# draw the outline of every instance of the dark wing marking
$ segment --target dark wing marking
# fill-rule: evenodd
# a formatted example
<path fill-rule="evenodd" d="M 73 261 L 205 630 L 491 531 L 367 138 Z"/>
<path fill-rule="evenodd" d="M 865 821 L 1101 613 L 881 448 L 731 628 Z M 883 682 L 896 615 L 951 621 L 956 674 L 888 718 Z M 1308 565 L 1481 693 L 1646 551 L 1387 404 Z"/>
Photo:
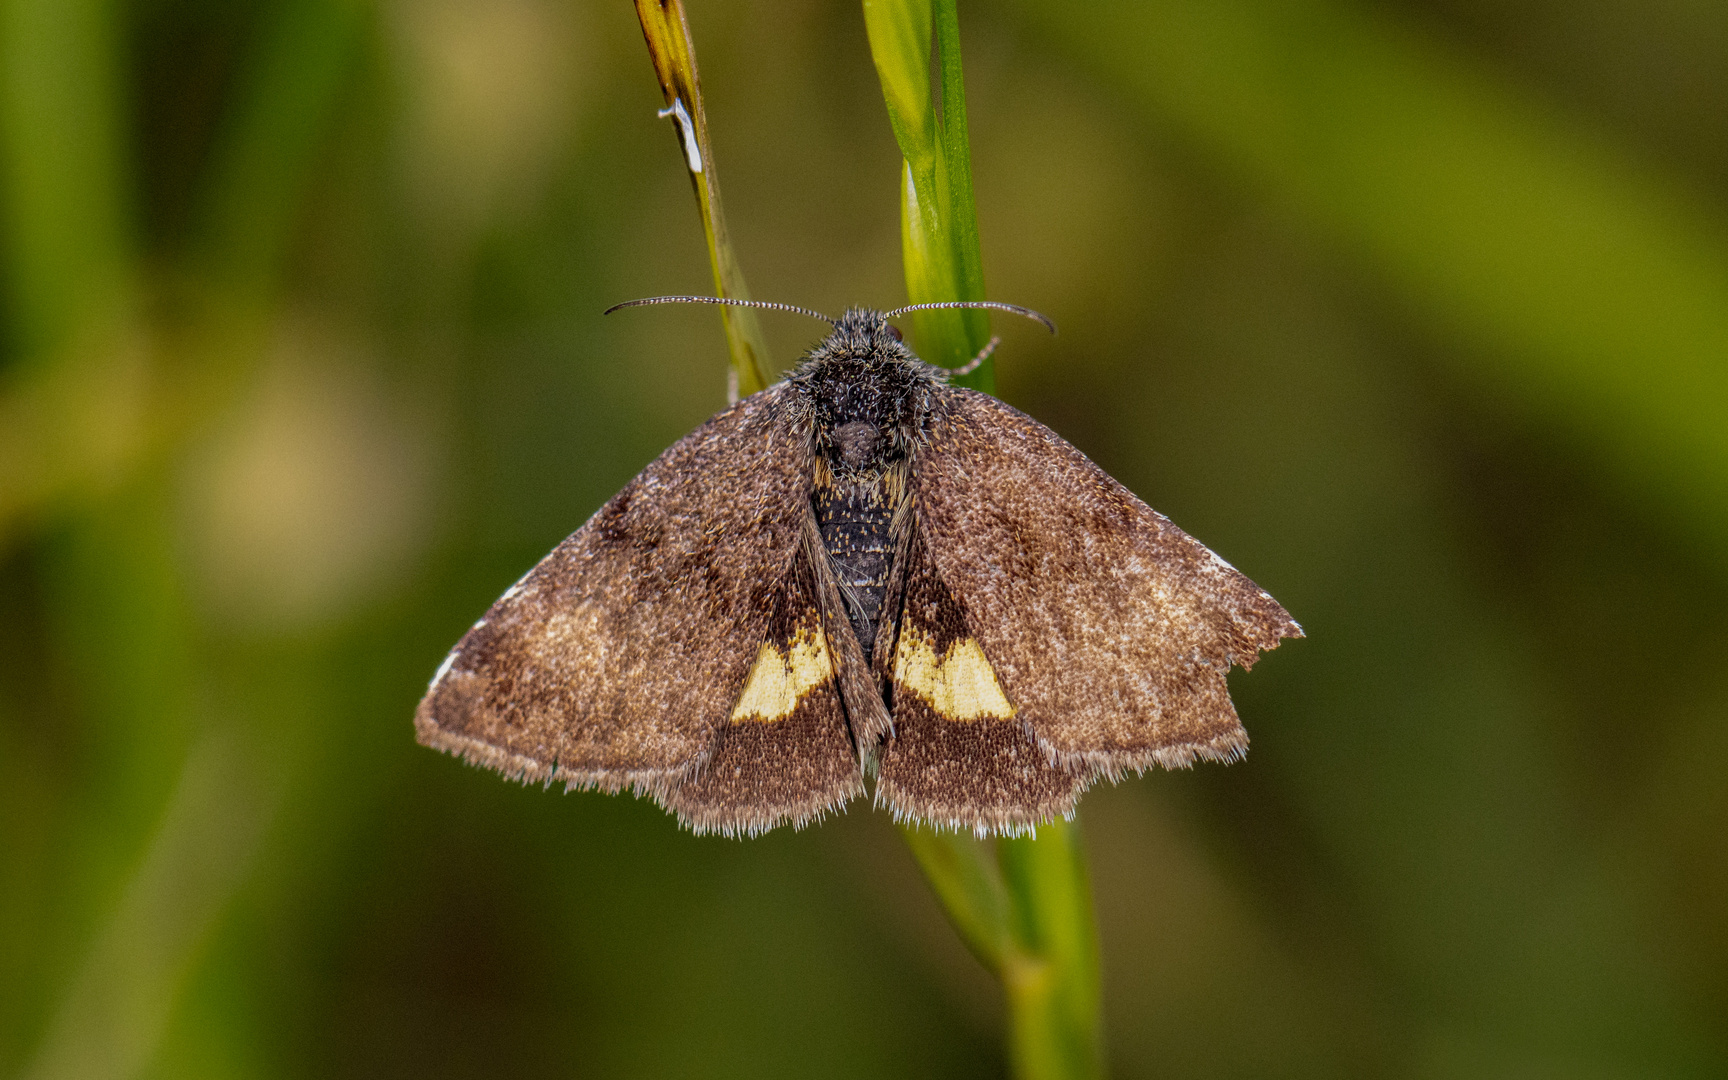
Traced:
<path fill-rule="evenodd" d="M 807 544 L 803 544 L 769 607 L 770 617 L 749 671 L 729 698 L 730 714 L 715 734 L 712 752 L 680 778 L 663 802 L 696 832 L 754 835 L 787 821 L 801 827 L 863 792 L 862 774 L 848 730 L 840 683 L 845 643 L 858 650 L 848 628 L 839 637 L 820 597 L 817 565 Z"/>
<path fill-rule="evenodd" d="M 915 527 L 904 544 L 879 643 L 876 662 L 891 686 L 894 729 L 882 744 L 876 798 L 891 807 L 896 817 L 985 833 L 1018 833 L 1072 810 L 1085 779 L 1052 762 L 1016 714 L 975 632 L 976 623 L 943 583 L 922 537 Z"/>
<path fill-rule="evenodd" d="M 497 602 L 452 651 L 416 712 L 418 741 L 523 779 L 616 791 L 626 787 L 664 799 L 678 778 L 710 754 L 762 642 L 776 592 L 791 571 L 809 504 L 810 450 L 785 385 L 752 396 L 718 415 L 667 450 Z"/>
<path fill-rule="evenodd" d="M 1246 667 L 1283 637 L 1301 636 L 1300 627 L 1267 593 L 1150 508 L 1048 428 L 987 395 L 954 389 L 939 399 L 913 471 L 913 490 L 921 529 L 939 577 L 962 604 L 1018 715 L 1057 762 L 1076 771 L 1113 776 L 1158 764 L 1178 768 L 1201 758 L 1230 761 L 1244 753 L 1248 741 L 1229 698 L 1225 675 L 1232 664 Z"/>

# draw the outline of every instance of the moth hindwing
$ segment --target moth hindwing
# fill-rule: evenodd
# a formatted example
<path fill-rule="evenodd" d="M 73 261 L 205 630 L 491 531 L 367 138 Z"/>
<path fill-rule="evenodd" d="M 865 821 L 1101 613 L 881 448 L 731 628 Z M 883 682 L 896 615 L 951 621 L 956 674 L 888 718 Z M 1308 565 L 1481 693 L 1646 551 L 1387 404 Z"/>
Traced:
<path fill-rule="evenodd" d="M 696 830 L 749 835 L 787 821 L 802 825 L 864 791 L 864 772 L 877 764 L 877 798 L 903 818 L 986 832 L 1017 832 L 1071 811 L 1081 791 L 1099 776 L 1241 756 L 1247 740 L 1229 699 L 1224 674 L 1301 630 L 1269 595 L 1148 507 L 1046 427 L 986 396 L 948 386 L 944 373 L 917 360 L 879 313 L 853 309 L 783 382 L 728 409 L 668 450 L 504 596 L 452 651 L 421 704 L 416 720 L 420 741 L 521 778 L 650 795 Z"/>

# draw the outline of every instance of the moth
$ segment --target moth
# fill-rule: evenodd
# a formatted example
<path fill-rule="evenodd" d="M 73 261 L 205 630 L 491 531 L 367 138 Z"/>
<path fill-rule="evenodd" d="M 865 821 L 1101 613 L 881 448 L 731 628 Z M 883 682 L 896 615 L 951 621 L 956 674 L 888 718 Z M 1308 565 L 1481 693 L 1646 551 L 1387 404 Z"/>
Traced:
<path fill-rule="evenodd" d="M 1023 308 L 991 302 L 917 305 L 885 312 L 853 308 L 836 320 L 792 305 L 664 296 L 630 303 L 742 303 L 815 315 L 834 328 L 782 381 L 725 409 L 662 454 L 499 599 L 448 655 L 416 712 L 418 741 L 521 780 L 651 796 L 696 832 L 751 836 L 781 824 L 806 825 L 867 791 L 898 818 L 988 834 L 1019 834 L 1072 809 L 1090 783 L 1148 769 L 1241 758 L 1249 742 L 1226 689 L 1226 673 L 1303 631 L 1274 598 L 1139 499 L 1047 427 L 990 396 L 949 384 L 950 371 L 921 362 L 888 319 L 931 307 L 986 306 L 1048 320 Z"/>

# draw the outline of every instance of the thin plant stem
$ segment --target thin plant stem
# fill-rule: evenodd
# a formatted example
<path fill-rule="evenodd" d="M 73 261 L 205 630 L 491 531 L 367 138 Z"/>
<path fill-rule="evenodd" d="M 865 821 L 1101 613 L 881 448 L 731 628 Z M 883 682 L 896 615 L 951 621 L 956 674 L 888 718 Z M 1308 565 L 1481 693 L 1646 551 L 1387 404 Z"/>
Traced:
<path fill-rule="evenodd" d="M 1059 820 L 1040 826 L 1035 835 L 982 841 L 967 835 L 908 827 L 904 831 L 908 844 L 953 924 L 971 949 L 1001 980 L 1007 1004 L 1008 1052 L 1015 1075 L 1026 1080 L 1066 1080 L 1103 1075 L 1098 939 L 1085 858 L 1074 822 Z M 909 303 L 986 299 L 971 178 L 957 12 L 954 0 L 863 0 L 865 20 L 891 124 L 902 153 L 902 238 Z M 913 322 L 920 354 L 929 361 L 955 368 L 977 354 L 990 336 L 986 311 L 925 311 Z M 995 387 L 989 359 L 959 382 L 989 392 Z"/>
<path fill-rule="evenodd" d="M 902 833 L 964 943 L 1001 979 L 1007 1004 L 1008 1052 L 1015 1075 L 1023 1080 L 1075 1080 L 1102 1076 L 1098 943 L 1088 875 L 1077 829 L 1071 821 L 1054 820 L 1030 835 L 988 841 L 963 834 L 907 826 Z M 864 0 L 865 19 L 894 134 L 902 151 L 901 196 L 904 267 L 910 304 L 986 299 L 972 188 L 957 14 L 953 0 Z M 746 300 L 742 273 L 727 239 L 687 22 L 679 0 L 637 0 L 637 10 L 695 190 L 720 295 Z M 988 315 L 981 310 L 947 309 L 912 313 L 917 344 L 924 359 L 953 369 L 981 353 L 990 338 Z M 723 307 L 737 388 L 748 393 L 764 385 L 759 358 L 765 354 L 750 309 Z M 955 381 L 989 393 L 995 385 L 988 356 Z"/>
<path fill-rule="evenodd" d="M 727 231 L 709 137 L 693 43 L 681 0 L 637 0 L 636 9 L 666 104 L 662 116 L 671 121 L 698 203 L 718 296 L 734 299 L 751 298 Z M 768 351 L 756 311 L 748 308 L 725 306 L 719 308 L 728 342 L 731 365 L 731 398 L 754 393 L 767 386 L 764 361 Z"/>

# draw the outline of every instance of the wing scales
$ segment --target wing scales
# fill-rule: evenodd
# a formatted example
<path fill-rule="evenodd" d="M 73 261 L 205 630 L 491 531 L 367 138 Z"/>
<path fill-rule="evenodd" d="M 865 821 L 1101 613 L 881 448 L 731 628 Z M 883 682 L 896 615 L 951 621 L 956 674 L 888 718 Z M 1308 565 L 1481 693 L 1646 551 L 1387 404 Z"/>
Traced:
<path fill-rule="evenodd" d="M 719 414 L 667 450 L 504 596 L 456 646 L 416 712 L 418 740 L 520 778 L 614 791 L 628 787 L 664 798 L 682 775 L 710 754 L 767 629 L 775 593 L 792 569 L 809 503 L 809 441 L 794 421 L 785 385 L 758 394 Z"/>
<path fill-rule="evenodd" d="M 1048 428 L 987 395 L 957 389 L 942 398 L 912 473 L 919 526 L 937 576 L 971 616 L 971 626 L 1021 720 L 1052 759 L 1079 774 L 1113 776 L 1157 764 L 1177 768 L 1199 759 L 1230 760 L 1243 754 L 1248 741 L 1228 695 L 1225 675 L 1232 664 L 1246 667 L 1283 637 L 1300 636 L 1300 627 L 1268 594 L 1153 510 Z"/>
<path fill-rule="evenodd" d="M 877 669 L 891 688 L 894 728 L 881 744 L 876 797 L 901 818 L 979 832 L 1020 833 L 1054 816 L 1069 813 L 1084 786 L 1084 777 L 1051 761 L 1005 694 L 976 634 L 977 624 L 940 578 L 924 540 L 914 527 L 904 545 L 890 606 L 892 634 L 878 644 Z"/>
<path fill-rule="evenodd" d="M 849 732 L 841 685 L 846 643 L 857 653 L 849 627 L 838 637 L 822 603 L 815 553 L 801 544 L 791 573 L 787 574 L 769 607 L 770 617 L 750 670 L 729 700 L 731 712 L 715 733 L 713 750 L 681 777 L 663 802 L 695 831 L 752 836 L 787 821 L 801 827 L 863 792 L 862 774 Z"/>

